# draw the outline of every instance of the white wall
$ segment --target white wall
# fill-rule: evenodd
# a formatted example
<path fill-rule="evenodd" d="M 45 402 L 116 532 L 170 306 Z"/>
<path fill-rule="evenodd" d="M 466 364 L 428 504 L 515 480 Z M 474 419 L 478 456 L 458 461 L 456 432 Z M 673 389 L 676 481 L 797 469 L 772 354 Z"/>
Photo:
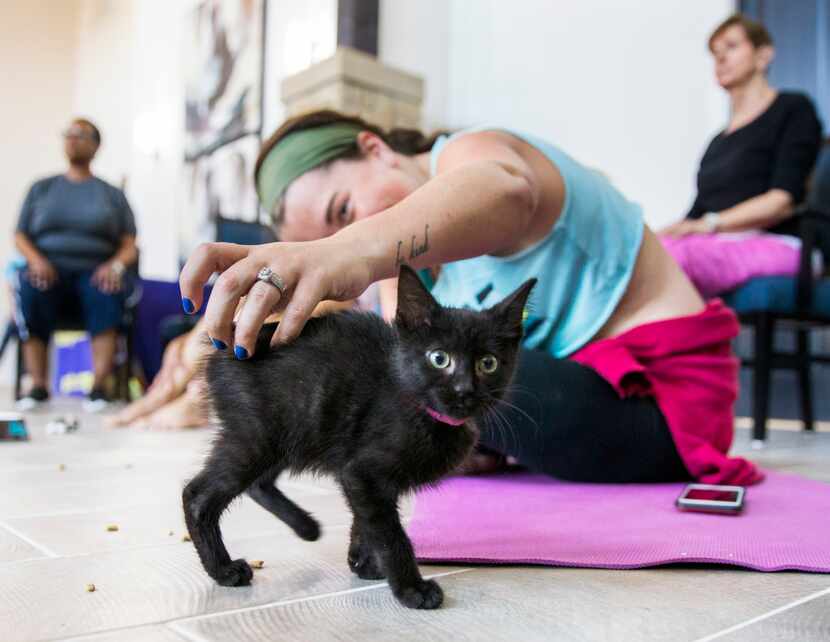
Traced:
<path fill-rule="evenodd" d="M 445 0 L 420 0 L 416 1 L 380 0 L 378 58 L 384 63 L 408 72 L 417 74 L 425 78 L 422 126 L 427 131 L 446 127 L 448 122 L 450 92 L 455 96 L 455 88 L 450 82 L 450 23 L 452 2 Z"/>
<path fill-rule="evenodd" d="M 38 178 L 62 171 L 64 164 L 60 132 L 65 128 L 72 109 L 74 67 L 76 60 L 76 28 L 80 12 L 80 2 L 73 0 L 54 2 L 47 0 L 30 0 L 26 2 L 4 2 L 0 11 L 0 75 L 6 89 L 0 102 L 0 122 L 4 127 L 0 168 L 0 269 L 5 267 L 13 252 L 12 234 L 18 219 L 20 206 L 31 183 Z M 0 382 L 13 382 L 15 346 L 11 344 L 0 367 Z M 0 327 L 4 328 L 11 310 L 4 280 L 0 299 Z M 8 401 L 7 392 L 3 391 L 0 408 Z"/>
<path fill-rule="evenodd" d="M 263 133 L 266 138 L 281 124 L 285 117 L 285 110 L 280 95 L 280 86 L 282 79 L 332 55 L 336 49 L 337 15 L 337 0 L 268 0 L 266 35 L 266 52 Z"/>
<path fill-rule="evenodd" d="M 0 193 L 0 266 L 5 266 L 12 253 L 12 232 L 17 222 L 20 207 L 30 184 L 38 178 L 61 171 L 64 165 L 60 132 L 67 126 L 72 107 L 74 66 L 76 58 L 76 27 L 79 17 L 80 2 L 69 0 L 56 3 L 48 0 L 32 0 L 25 2 L 4 2 L 0 14 L 0 76 L 6 89 L 0 102 L 0 121 L 3 127 Z M 0 313 L 5 320 L 9 310 L 5 294 L 0 297 Z"/>
<path fill-rule="evenodd" d="M 447 95 L 426 104 L 426 129 L 443 124 L 454 128 L 492 121 L 542 135 L 582 162 L 602 169 L 627 196 L 643 205 L 647 221 L 656 228 L 681 216 L 691 203 L 697 164 L 709 137 L 725 123 L 728 101 L 714 83 L 706 41 L 711 30 L 735 8 L 732 0 L 642 2 L 638 0 L 474 0 L 422 0 L 418 3 L 383 0 L 381 7 L 381 59 L 425 75 L 430 97 Z M 449 6 L 449 27 L 446 33 L 442 26 L 444 7 Z"/>

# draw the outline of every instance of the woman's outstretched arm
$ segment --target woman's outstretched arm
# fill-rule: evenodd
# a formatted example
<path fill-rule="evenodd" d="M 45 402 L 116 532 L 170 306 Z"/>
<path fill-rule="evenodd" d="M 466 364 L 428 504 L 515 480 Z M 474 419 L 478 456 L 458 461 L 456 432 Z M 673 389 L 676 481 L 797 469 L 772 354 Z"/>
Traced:
<path fill-rule="evenodd" d="M 183 268 L 180 280 L 182 296 L 200 306 L 202 287 L 214 271 L 223 272 L 215 284 L 205 316 L 206 329 L 210 336 L 238 347 L 237 355 L 252 354 L 259 327 L 274 308 L 285 310 L 273 343 L 286 343 L 298 335 L 315 306 L 323 299 L 343 300 L 357 297 L 373 282 L 395 276 L 402 262 L 420 268 L 486 254 L 508 253 L 525 239 L 538 203 L 538 181 L 522 156 L 495 136 L 483 136 L 465 143 L 465 136 L 443 153 L 438 175 L 385 211 L 353 224 L 326 239 L 301 243 L 277 243 L 255 247 L 220 244 L 201 245 Z M 255 281 L 258 272 L 265 265 L 281 276 L 286 286 L 284 296 L 276 287 Z M 231 323 L 238 300 L 248 295 L 233 333 Z"/>

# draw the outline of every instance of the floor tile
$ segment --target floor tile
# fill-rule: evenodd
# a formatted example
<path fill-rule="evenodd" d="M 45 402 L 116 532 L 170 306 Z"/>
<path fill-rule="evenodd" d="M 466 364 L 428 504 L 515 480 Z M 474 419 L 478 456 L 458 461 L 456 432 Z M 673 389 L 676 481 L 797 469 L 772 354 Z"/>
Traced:
<path fill-rule="evenodd" d="M 761 613 L 827 584 L 827 577 L 792 574 L 764 574 L 732 570 L 660 569 L 626 572 L 580 569 L 483 568 L 438 579 L 445 593 L 445 605 L 436 611 L 415 611 L 400 606 L 388 590 L 373 589 L 176 622 L 173 628 L 204 640 L 265 640 L 278 631 L 280 640 L 325 642 L 329 640 L 464 641 L 636 640 L 640 642 L 690 640 Z M 713 596 L 729 596 L 728 602 L 713 603 Z"/>

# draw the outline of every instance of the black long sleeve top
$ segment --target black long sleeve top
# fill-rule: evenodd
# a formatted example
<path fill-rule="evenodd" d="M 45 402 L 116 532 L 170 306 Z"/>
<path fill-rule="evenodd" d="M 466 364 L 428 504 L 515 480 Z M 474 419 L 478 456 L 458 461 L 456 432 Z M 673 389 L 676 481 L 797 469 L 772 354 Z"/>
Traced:
<path fill-rule="evenodd" d="M 811 100 L 803 93 L 781 92 L 766 111 L 749 123 L 730 133 L 721 132 L 712 139 L 702 158 L 697 178 L 698 195 L 686 218 L 699 218 L 708 212 L 719 212 L 775 188 L 785 190 L 791 194 L 796 205 L 804 200 L 807 179 L 815 163 L 821 144 L 821 125 Z"/>

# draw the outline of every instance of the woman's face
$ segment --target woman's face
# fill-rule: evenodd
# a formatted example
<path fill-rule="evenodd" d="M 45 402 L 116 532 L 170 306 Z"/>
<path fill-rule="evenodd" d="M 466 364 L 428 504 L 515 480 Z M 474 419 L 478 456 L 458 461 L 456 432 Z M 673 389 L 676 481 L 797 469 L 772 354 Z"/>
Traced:
<path fill-rule="evenodd" d="M 64 140 L 64 151 L 67 158 L 71 163 L 86 163 L 91 161 L 97 151 L 98 145 L 95 141 L 92 128 L 84 123 L 78 122 L 72 122 L 63 134 Z"/>
<path fill-rule="evenodd" d="M 764 73 L 772 58 L 772 47 L 766 46 L 756 48 L 748 38 L 743 27 L 739 25 L 732 25 L 716 38 L 712 43 L 711 50 L 715 60 L 715 75 L 720 86 L 727 90 L 745 83 L 756 73 Z"/>
<path fill-rule="evenodd" d="M 306 173 L 291 183 L 284 195 L 284 218 L 279 234 L 282 241 L 303 241 L 319 239 L 331 235 L 351 223 L 373 215 L 394 205 L 414 191 L 421 182 L 406 160 L 392 150 L 378 137 L 368 132 L 362 132 L 357 139 L 363 154 L 361 158 L 336 161 Z"/>

